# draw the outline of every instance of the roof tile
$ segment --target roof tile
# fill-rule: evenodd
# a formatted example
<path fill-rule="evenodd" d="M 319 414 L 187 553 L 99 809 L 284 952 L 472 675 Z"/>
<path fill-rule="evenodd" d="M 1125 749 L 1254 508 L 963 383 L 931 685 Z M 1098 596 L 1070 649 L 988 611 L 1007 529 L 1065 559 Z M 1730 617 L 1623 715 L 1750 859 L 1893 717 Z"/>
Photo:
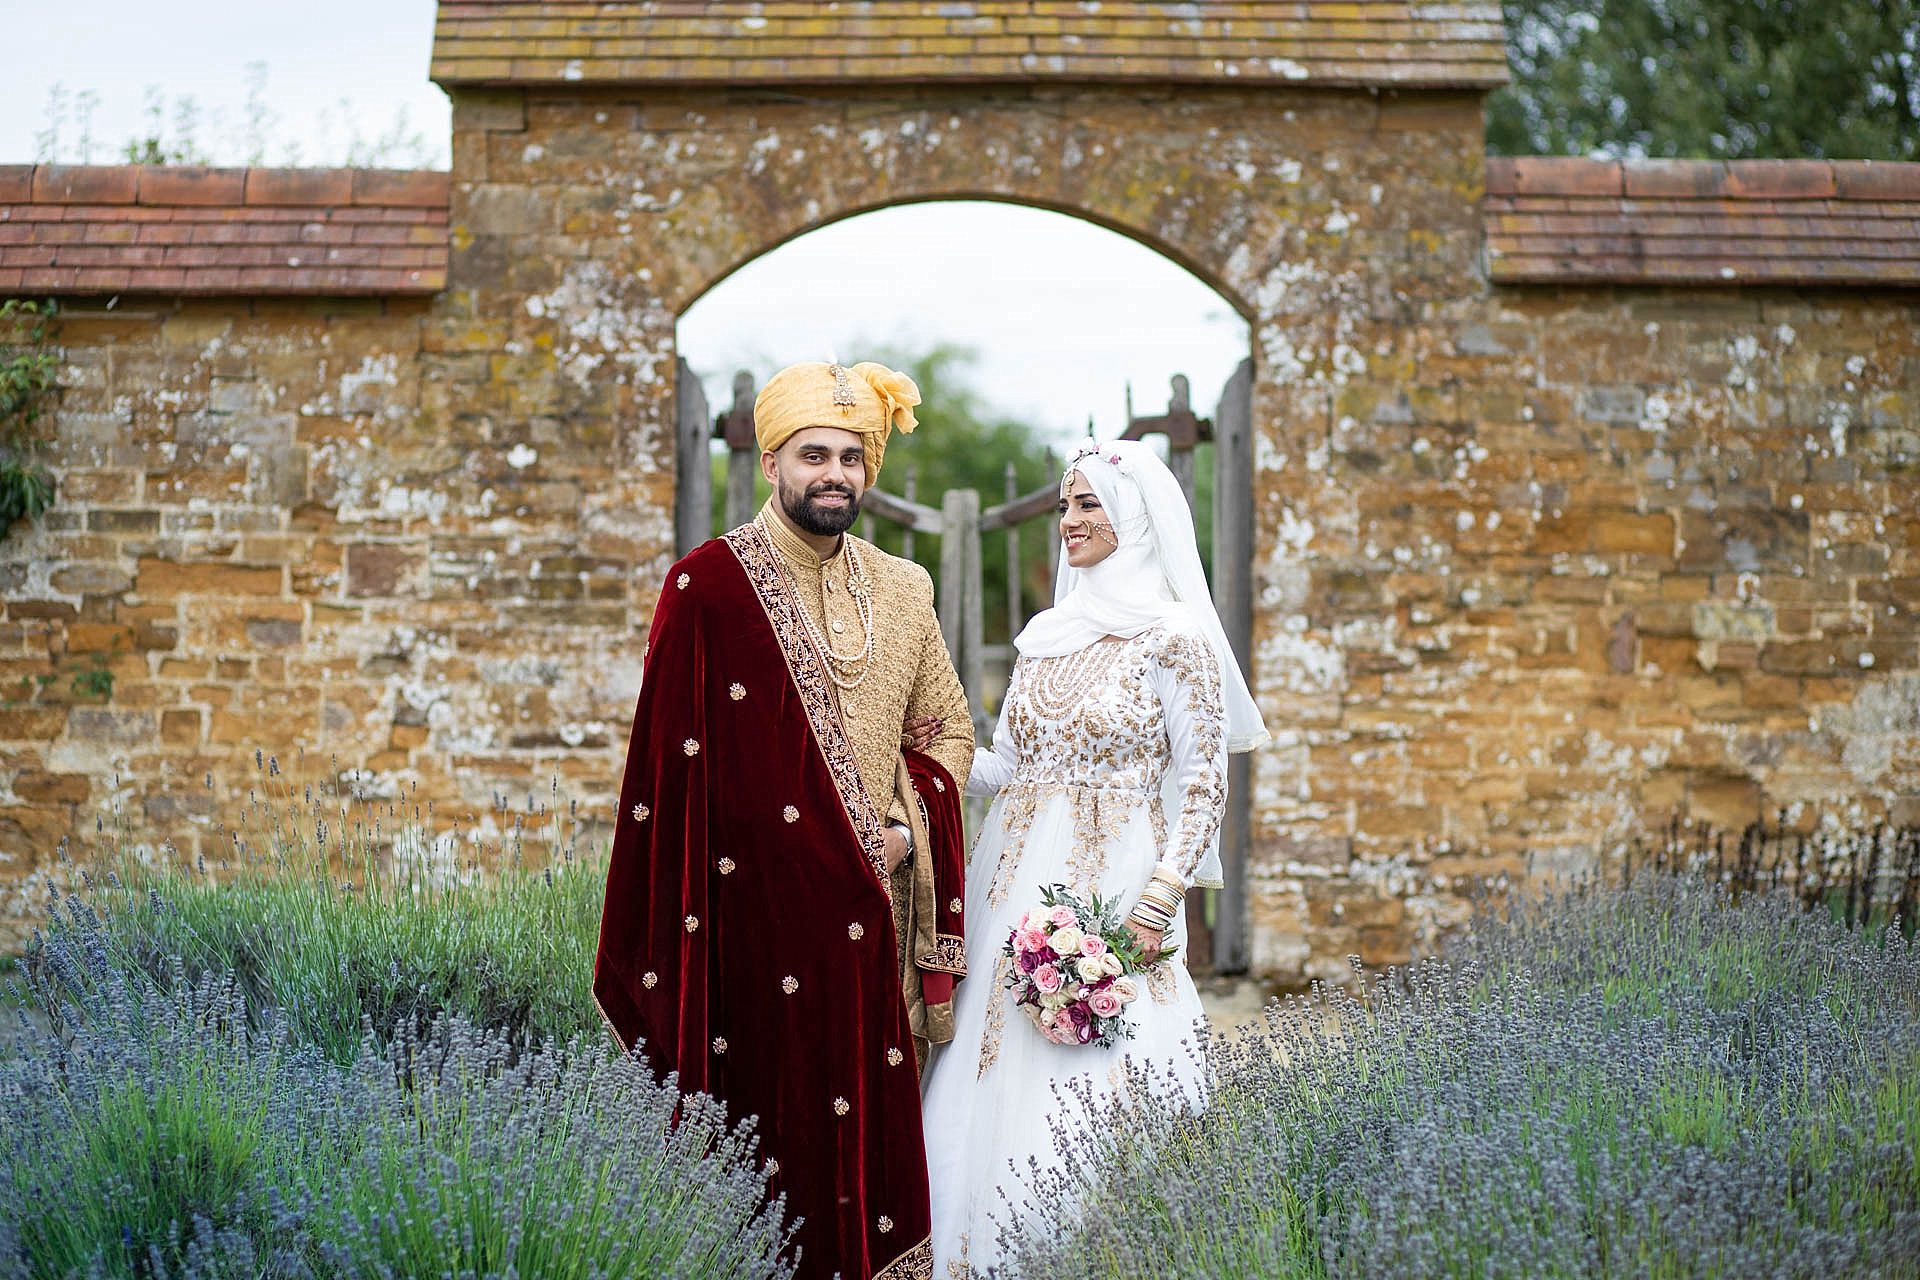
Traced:
<path fill-rule="evenodd" d="M 1077 0 L 979 0 L 975 3 L 935 3 L 930 0 L 863 0 L 858 5 L 824 6 L 788 0 L 702 4 L 672 0 L 612 0 L 588 5 L 537 0 L 446 0 L 438 9 L 431 75 L 442 85 L 712 83 L 815 83 L 846 78 L 877 81 L 911 78 L 1017 81 L 1078 78 L 1259 84 L 1380 85 L 1491 88 L 1508 80 L 1500 6 L 1489 0 L 1437 4 L 1416 0 L 1216 0 L 1204 5 L 1115 0 L 1096 6 Z"/>
<path fill-rule="evenodd" d="M 1722 286 L 1813 284 L 1920 288 L 1920 164 L 1810 161 L 1634 161 L 1623 165 L 1572 158 L 1493 158 L 1488 159 L 1483 212 L 1491 279 L 1503 284 L 1702 284 Z"/>
<path fill-rule="evenodd" d="M 324 170 L 172 169 L 144 166 L 41 166 L 0 171 L 0 281 L 11 291 L 28 293 L 301 294 L 421 295 L 444 288 L 448 258 L 448 174 L 432 172 Z"/>

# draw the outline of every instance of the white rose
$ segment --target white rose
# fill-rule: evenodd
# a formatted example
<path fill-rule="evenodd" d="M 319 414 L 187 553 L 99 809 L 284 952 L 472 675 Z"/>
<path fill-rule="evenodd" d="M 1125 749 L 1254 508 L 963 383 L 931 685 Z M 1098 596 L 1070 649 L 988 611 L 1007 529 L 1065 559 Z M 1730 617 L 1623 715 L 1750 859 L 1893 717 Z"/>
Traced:
<path fill-rule="evenodd" d="M 1051 1010 L 1062 1008 L 1073 1001 L 1066 989 L 1060 991 L 1040 996 L 1040 1003 L 1043 1008 Z"/>
<path fill-rule="evenodd" d="M 1067 926 L 1054 932 L 1049 940 L 1051 948 L 1057 955 L 1064 957 L 1075 954 L 1079 951 L 1083 936 L 1082 930 L 1074 926 Z"/>
<path fill-rule="evenodd" d="M 1105 974 L 1118 975 L 1124 973 L 1124 963 L 1116 953 L 1110 951 L 1105 953 L 1099 958 L 1102 970 Z"/>
<path fill-rule="evenodd" d="M 1083 957 L 1078 960 L 1076 967 L 1080 978 L 1084 983 L 1092 983 L 1097 981 L 1105 974 L 1105 968 L 1102 957 Z"/>
<path fill-rule="evenodd" d="M 1119 977 L 1109 989 L 1123 1004 L 1132 1002 L 1139 997 L 1139 988 L 1131 977 Z"/>

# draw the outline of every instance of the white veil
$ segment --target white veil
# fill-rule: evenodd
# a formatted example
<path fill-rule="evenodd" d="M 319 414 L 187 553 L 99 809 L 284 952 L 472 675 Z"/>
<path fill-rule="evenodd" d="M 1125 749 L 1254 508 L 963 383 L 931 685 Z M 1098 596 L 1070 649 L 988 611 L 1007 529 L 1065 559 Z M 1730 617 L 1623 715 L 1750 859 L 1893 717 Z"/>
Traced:
<path fill-rule="evenodd" d="M 1056 573 L 1054 607 L 1037 614 L 1014 640 L 1020 655 L 1048 658 L 1073 652 L 1108 635 L 1130 638 L 1158 624 L 1187 620 L 1199 628 L 1213 647 L 1220 676 L 1229 752 L 1248 752 L 1270 738 L 1213 604 L 1198 551 L 1192 514 L 1178 481 L 1150 444 L 1124 440 L 1083 446 L 1067 464 L 1065 476 L 1080 473 L 1101 500 L 1119 547 L 1085 572 L 1069 565 L 1063 545 Z M 1195 882 L 1212 888 L 1221 883 L 1217 837 L 1203 858 Z"/>

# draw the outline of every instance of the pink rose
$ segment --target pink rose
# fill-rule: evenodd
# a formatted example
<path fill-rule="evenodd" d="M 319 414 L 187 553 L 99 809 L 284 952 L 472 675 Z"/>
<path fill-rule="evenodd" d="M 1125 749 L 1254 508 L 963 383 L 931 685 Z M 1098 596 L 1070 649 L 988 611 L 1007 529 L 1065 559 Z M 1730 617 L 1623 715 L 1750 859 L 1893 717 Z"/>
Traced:
<path fill-rule="evenodd" d="M 1040 966 L 1032 971 L 1031 977 L 1037 989 L 1046 995 L 1059 991 L 1063 984 L 1063 979 L 1057 968 L 1050 964 Z"/>
<path fill-rule="evenodd" d="M 1088 1005 L 1092 1013 L 1100 1017 L 1114 1017 L 1121 1011 L 1122 1004 L 1118 997 L 1110 990 L 1097 990 L 1088 998 Z"/>
<path fill-rule="evenodd" d="M 1077 924 L 1077 917 L 1074 911 L 1068 907 L 1063 905 L 1054 907 L 1048 917 L 1050 923 L 1057 928 L 1072 926 Z"/>
<path fill-rule="evenodd" d="M 1017 944 L 1021 950 L 1032 952 L 1047 948 L 1048 944 L 1047 934 L 1041 928 L 1023 927 L 1016 935 Z"/>
<path fill-rule="evenodd" d="M 1119 977 L 1113 981 L 1109 989 L 1116 998 L 1122 1005 L 1129 1003 L 1138 998 L 1139 992 L 1137 984 L 1129 977 Z"/>
<path fill-rule="evenodd" d="M 1096 934 L 1088 933 L 1083 936 L 1079 950 L 1083 957 L 1092 958 L 1100 956 L 1106 952 L 1107 947 L 1103 939 Z"/>

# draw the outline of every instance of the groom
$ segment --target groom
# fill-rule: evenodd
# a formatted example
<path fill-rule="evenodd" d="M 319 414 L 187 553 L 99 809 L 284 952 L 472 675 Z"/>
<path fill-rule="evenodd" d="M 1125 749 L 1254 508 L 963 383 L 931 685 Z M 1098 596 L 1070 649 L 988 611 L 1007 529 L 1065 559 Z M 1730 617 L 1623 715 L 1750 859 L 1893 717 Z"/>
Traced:
<path fill-rule="evenodd" d="M 964 974 L 960 797 L 972 760 L 973 734 L 965 696 L 940 636 L 927 572 L 847 533 L 880 469 L 890 431 L 914 429 L 918 392 L 910 378 L 877 365 L 813 364 L 783 369 L 757 397 L 754 428 L 774 495 L 753 521 L 697 548 L 670 570 L 652 619 L 619 807 L 594 982 L 595 998 L 624 1046 L 640 1045 L 657 1071 L 678 1071 L 680 1088 L 719 1096 L 737 1119 L 755 1115 L 773 1185 L 798 1217 L 801 1275 L 889 1278 L 931 1274 L 930 1222 L 917 1070 L 930 1044 L 951 1038 L 953 983 Z M 939 726 L 925 754 L 903 749 L 902 722 L 928 718 Z"/>

